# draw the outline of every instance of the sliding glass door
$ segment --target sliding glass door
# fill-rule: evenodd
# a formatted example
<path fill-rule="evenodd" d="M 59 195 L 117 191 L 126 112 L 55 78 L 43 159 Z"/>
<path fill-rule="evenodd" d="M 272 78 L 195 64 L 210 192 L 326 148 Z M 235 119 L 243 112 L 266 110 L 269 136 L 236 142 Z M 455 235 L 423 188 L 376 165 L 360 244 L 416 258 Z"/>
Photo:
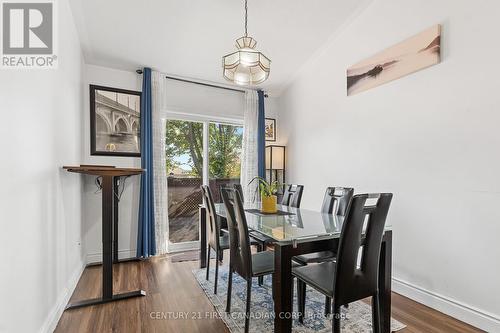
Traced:
<path fill-rule="evenodd" d="M 169 251 L 172 247 L 175 251 L 176 244 L 185 244 L 187 248 L 192 247 L 187 244 L 192 244 L 198 241 L 198 207 L 202 202 L 200 187 L 203 183 L 203 130 L 204 124 L 199 122 L 180 120 L 167 120 L 166 129 L 166 153 L 168 192 L 168 207 Z"/>
<path fill-rule="evenodd" d="M 208 163 L 209 173 L 209 183 L 215 202 L 221 202 L 220 193 L 220 187 L 232 184 L 239 184 L 240 180 L 240 175 L 241 163 L 240 158 L 242 146 L 243 127 L 236 125 L 217 123 L 209 123 L 209 159 Z"/>
<path fill-rule="evenodd" d="M 216 202 L 220 202 L 220 186 L 227 184 L 239 183 L 240 171 L 240 160 L 243 130 L 243 125 L 191 119 L 167 119 L 166 130 L 166 161 L 167 165 L 169 234 L 168 245 L 169 252 L 173 252 L 198 248 L 199 242 L 198 208 L 202 201 L 200 186 L 205 183 L 210 186 Z"/>

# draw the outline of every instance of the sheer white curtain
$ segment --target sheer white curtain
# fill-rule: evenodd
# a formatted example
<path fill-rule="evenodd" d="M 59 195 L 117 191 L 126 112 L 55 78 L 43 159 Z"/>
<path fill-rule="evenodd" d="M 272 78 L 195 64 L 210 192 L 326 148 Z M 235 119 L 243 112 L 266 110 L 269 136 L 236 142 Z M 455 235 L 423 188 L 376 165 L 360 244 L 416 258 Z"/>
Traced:
<path fill-rule="evenodd" d="M 167 250 L 167 243 L 168 231 L 167 222 L 168 216 L 167 193 L 167 182 L 166 167 L 165 144 L 166 108 L 166 75 L 160 72 L 152 71 L 152 121 L 153 143 L 153 171 L 154 193 L 155 236 L 156 246 L 156 255 L 165 254 Z"/>
<path fill-rule="evenodd" d="M 253 182 L 251 185 L 247 185 L 252 179 L 258 175 L 258 155 L 257 151 L 258 147 L 258 95 L 256 91 L 247 91 L 245 94 L 244 121 L 244 126 L 242 147 L 241 170 L 241 183 L 244 197 L 246 202 L 256 202 L 258 198 L 257 195 L 257 183 Z"/>

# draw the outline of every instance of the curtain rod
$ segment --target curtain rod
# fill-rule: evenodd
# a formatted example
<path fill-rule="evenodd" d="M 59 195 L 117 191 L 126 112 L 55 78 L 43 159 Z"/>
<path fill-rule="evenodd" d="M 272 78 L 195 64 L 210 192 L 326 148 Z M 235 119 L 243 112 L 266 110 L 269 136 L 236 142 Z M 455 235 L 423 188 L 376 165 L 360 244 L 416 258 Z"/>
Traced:
<path fill-rule="evenodd" d="M 232 88 L 217 85 L 211 84 L 195 81 L 174 77 L 168 76 L 164 76 L 168 79 L 184 82 L 189 83 L 206 86 L 221 89 L 227 90 L 244 93 L 246 92 L 245 90 Z M 143 71 L 139 69 L 135 71 L 138 75 L 143 73 Z M 268 97 L 268 95 L 264 93 L 264 97 Z"/>

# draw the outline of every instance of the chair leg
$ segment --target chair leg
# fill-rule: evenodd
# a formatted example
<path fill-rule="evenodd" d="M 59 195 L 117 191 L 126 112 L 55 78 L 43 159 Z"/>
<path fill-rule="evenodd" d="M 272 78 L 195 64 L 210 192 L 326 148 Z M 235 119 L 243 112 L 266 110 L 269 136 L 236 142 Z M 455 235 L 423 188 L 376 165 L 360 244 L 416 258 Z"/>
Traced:
<path fill-rule="evenodd" d="M 258 284 L 259 286 L 263 286 L 263 282 L 264 276 L 259 276 L 258 279 Z"/>
<path fill-rule="evenodd" d="M 258 284 L 259 286 L 263 286 L 263 284 L 264 276 L 259 276 L 258 279 Z M 263 251 L 263 243 L 259 243 L 257 246 L 257 252 L 259 252 Z"/>
<path fill-rule="evenodd" d="M 325 296 L 325 307 L 324 312 L 325 316 L 328 316 L 331 312 L 331 298 L 327 296 Z"/>
<path fill-rule="evenodd" d="M 299 323 L 301 320 L 301 316 L 300 299 L 300 284 L 298 277 L 296 282 L 297 286 L 297 308 Z M 294 295 L 295 291 L 296 290 L 292 290 L 292 295 Z M 294 288 L 293 285 L 294 285 L 292 281 L 292 288 Z"/>
<path fill-rule="evenodd" d="M 341 326 L 340 328 L 341 320 L 340 322 L 341 318 L 340 306 L 337 306 L 334 301 L 333 310 L 332 328 L 332 332 L 335 333 L 340 333 L 341 331 Z"/>
<path fill-rule="evenodd" d="M 372 317 L 373 333 L 377 333 L 381 332 L 380 321 L 380 309 L 379 296 L 378 291 L 372 298 Z"/>
<path fill-rule="evenodd" d="M 208 282 L 209 278 L 209 274 L 210 260 L 210 256 L 211 248 L 212 247 L 208 246 L 207 255 L 206 273 L 206 279 Z"/>
<path fill-rule="evenodd" d="M 214 290 L 214 294 L 217 294 L 218 277 L 219 261 L 219 251 L 216 250 L 215 252 L 216 252 L 215 270 L 215 279 Z"/>
<path fill-rule="evenodd" d="M 229 268 L 228 281 L 227 297 L 226 312 L 229 313 L 230 313 L 231 309 L 231 304 L 232 286 L 232 268 L 230 264 Z"/>
<path fill-rule="evenodd" d="M 297 278 L 297 291 L 298 311 L 298 318 L 300 323 L 303 324 L 304 317 L 305 311 L 305 307 L 306 289 L 306 285 L 304 282 Z"/>
<path fill-rule="evenodd" d="M 274 298 L 275 292 L 274 283 L 272 282 L 271 283 L 272 298 L 274 302 Z M 271 275 L 271 280 L 274 281 L 274 275 Z"/>
<path fill-rule="evenodd" d="M 223 250 L 220 250 L 219 258 L 221 265 L 223 261 Z"/>
<path fill-rule="evenodd" d="M 251 292 L 252 280 L 250 279 L 251 280 L 247 280 L 247 290 L 246 307 L 245 326 L 245 333 L 248 333 L 249 331 L 249 326 L 250 312 L 251 296 Z"/>

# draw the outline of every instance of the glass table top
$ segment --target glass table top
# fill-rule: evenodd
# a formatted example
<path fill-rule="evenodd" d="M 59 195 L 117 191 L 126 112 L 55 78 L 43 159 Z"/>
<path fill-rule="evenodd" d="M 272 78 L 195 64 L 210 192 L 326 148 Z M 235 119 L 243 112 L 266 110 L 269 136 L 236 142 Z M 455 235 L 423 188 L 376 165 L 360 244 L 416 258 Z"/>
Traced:
<path fill-rule="evenodd" d="M 248 228 L 261 233 L 279 242 L 286 242 L 308 240 L 312 238 L 325 237 L 339 237 L 340 235 L 344 218 L 343 216 L 328 214 L 310 210 L 290 207 L 289 206 L 277 205 L 279 211 L 291 213 L 290 215 L 270 215 L 258 214 L 247 211 L 250 209 L 260 209 L 260 204 L 245 204 L 246 216 Z M 225 218 L 226 214 L 225 208 L 222 203 L 216 203 L 216 214 Z M 391 230 L 390 226 L 386 226 L 386 230 Z"/>

